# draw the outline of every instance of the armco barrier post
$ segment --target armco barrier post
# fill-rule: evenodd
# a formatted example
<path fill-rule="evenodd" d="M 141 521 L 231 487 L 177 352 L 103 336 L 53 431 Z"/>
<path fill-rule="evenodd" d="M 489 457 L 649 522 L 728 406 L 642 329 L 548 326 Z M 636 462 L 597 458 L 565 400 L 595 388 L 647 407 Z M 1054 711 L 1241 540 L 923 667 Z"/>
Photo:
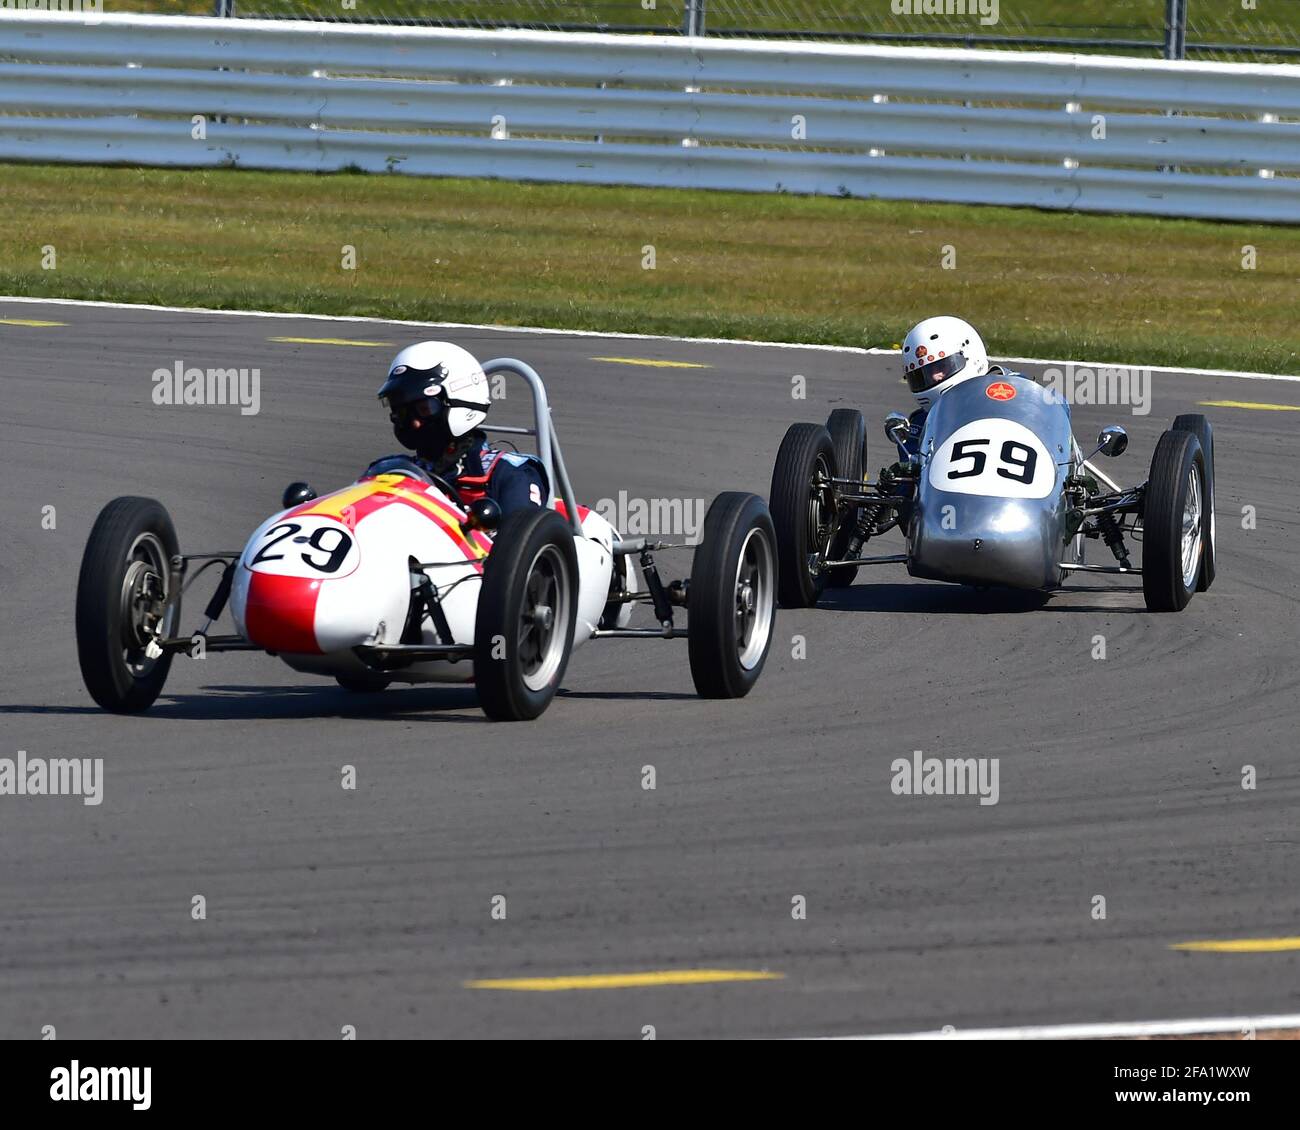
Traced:
<path fill-rule="evenodd" d="M 1186 44 L 1187 0 L 1166 0 L 1166 20 L 1164 58 L 1172 60 L 1180 60 L 1186 58 Z"/>
<path fill-rule="evenodd" d="M 686 0 L 684 8 L 683 33 L 688 36 L 703 36 L 705 32 L 705 18 L 706 0 Z"/>

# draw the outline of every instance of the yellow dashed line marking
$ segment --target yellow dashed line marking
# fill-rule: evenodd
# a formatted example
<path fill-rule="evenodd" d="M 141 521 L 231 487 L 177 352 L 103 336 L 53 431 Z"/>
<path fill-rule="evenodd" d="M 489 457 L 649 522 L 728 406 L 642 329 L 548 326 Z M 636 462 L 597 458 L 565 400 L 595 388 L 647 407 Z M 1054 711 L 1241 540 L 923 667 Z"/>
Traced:
<path fill-rule="evenodd" d="M 1286 937 L 1246 939 L 1195 941 L 1176 944 L 1170 947 L 1177 950 L 1201 952 L 1248 953 L 1276 952 L 1300 950 L 1300 936 Z"/>
<path fill-rule="evenodd" d="M 728 982 L 776 980 L 784 978 L 784 974 L 759 971 L 708 969 L 698 969 L 547 977 L 477 980 L 465 982 L 466 988 L 539 992 L 650 987 Z"/>
<path fill-rule="evenodd" d="M 280 343 L 326 345 L 337 346 L 376 347 L 391 347 L 392 343 L 380 341 L 372 341 L 335 338 L 271 337 L 270 341 Z"/>
<path fill-rule="evenodd" d="M 1198 402 L 1202 406 L 1243 409 L 1250 410 L 1283 411 L 1300 411 L 1300 406 L 1277 404 L 1262 402 L 1247 402 L 1224 400 Z"/>
<path fill-rule="evenodd" d="M 66 323 L 54 321 L 8 318 L 0 318 L 0 324 L 7 325 L 42 328 L 43 327 L 57 327 L 66 326 Z"/>
<path fill-rule="evenodd" d="M 593 361 L 651 367 L 703 369 L 713 367 L 707 364 L 657 359 L 622 357 L 600 356 L 589 358 Z"/>

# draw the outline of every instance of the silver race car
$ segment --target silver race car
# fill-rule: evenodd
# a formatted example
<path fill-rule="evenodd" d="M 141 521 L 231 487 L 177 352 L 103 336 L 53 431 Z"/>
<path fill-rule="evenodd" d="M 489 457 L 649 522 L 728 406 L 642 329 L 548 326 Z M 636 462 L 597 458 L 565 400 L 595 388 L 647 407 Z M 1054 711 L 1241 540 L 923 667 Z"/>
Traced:
<path fill-rule="evenodd" d="M 1212 428 L 1203 415 L 1180 415 L 1158 440 L 1146 482 L 1121 488 L 1090 462 L 1096 455 L 1119 456 L 1128 446 L 1128 434 L 1119 426 L 1104 427 L 1088 456 L 1074 440 L 1069 403 L 1055 391 L 1019 374 L 995 371 L 951 388 L 929 410 L 918 445 L 905 452 L 910 421 L 898 412 L 885 418 L 885 433 L 903 457 L 868 482 L 866 431 L 860 411 L 834 410 L 825 425 L 798 422 L 788 429 L 776 457 L 769 504 L 777 535 L 780 599 L 787 608 L 815 605 L 824 588 L 850 586 L 862 565 L 900 563 L 915 577 L 981 586 L 1002 586 L 1046 592 L 1060 588 L 1068 574 L 1080 572 L 1141 575 L 1148 610 L 1181 611 L 1196 591 L 1207 590 L 1215 577 L 1214 465 Z M 903 531 L 904 553 L 864 557 L 865 544 L 896 526 Z M 1104 564 L 1084 560 L 1089 541 L 1104 543 L 1114 560 Z M 1130 542 L 1141 546 L 1140 565 L 1130 558 Z"/>

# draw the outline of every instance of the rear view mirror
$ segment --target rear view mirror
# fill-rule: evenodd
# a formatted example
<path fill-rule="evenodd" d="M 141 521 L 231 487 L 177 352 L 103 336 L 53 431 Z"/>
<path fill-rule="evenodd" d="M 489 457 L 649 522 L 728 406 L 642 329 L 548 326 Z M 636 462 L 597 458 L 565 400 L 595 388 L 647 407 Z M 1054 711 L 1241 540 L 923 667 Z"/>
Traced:
<path fill-rule="evenodd" d="M 910 434 L 910 422 L 906 416 L 898 412 L 891 412 L 886 417 L 884 423 L 884 429 L 886 437 L 895 443 L 901 446 L 905 444 Z"/>
<path fill-rule="evenodd" d="M 284 509 L 289 509 L 315 499 L 317 495 L 313 488 L 307 483 L 302 481 L 295 481 L 286 487 L 282 496 L 282 505 Z"/>
<path fill-rule="evenodd" d="M 478 530 L 489 533 L 494 532 L 499 527 L 502 517 L 502 512 L 499 505 L 495 500 L 485 497 L 472 502 L 468 508 L 466 519 L 462 523 L 462 528 L 466 530 Z"/>
<path fill-rule="evenodd" d="M 1109 457 L 1115 457 L 1121 455 L 1128 447 L 1128 436 L 1126 430 L 1120 425 L 1111 425 L 1102 429 L 1098 437 L 1098 451 Z"/>

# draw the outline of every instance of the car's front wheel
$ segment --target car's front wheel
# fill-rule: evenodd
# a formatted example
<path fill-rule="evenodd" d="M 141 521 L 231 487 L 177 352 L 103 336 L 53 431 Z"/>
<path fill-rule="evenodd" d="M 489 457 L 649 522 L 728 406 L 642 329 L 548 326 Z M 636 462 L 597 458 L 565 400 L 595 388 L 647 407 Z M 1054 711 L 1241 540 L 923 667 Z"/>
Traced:
<path fill-rule="evenodd" d="M 1193 432 L 1200 443 L 1205 464 L 1204 545 L 1201 571 L 1198 583 L 1198 591 L 1205 591 L 1210 587 L 1217 573 L 1217 533 L 1215 517 L 1215 465 L 1213 431 L 1208 420 L 1203 414 L 1188 414 L 1177 415 L 1172 425 L 1172 430 Z"/>
<path fill-rule="evenodd" d="M 474 675 L 483 711 L 496 722 L 535 719 L 546 709 L 560 686 L 573 645 L 577 612 L 578 572 L 577 555 L 571 530 L 562 518 L 551 510 L 532 508 L 508 514 L 494 537 L 493 547 L 485 564 L 477 611 L 474 648 Z"/>
<path fill-rule="evenodd" d="M 1174 430 L 1164 432 L 1156 447 L 1144 501 L 1142 574 L 1144 595 L 1149 611 L 1178 611 L 1184 608 L 1197 590 L 1203 566 L 1206 546 L 1204 509 L 1207 502 L 1207 482 L 1204 456 L 1197 436 L 1192 431 Z"/>
<path fill-rule="evenodd" d="M 77 587 L 75 621 L 79 663 L 85 684 L 95 703 L 112 712 L 135 713 L 149 709 L 162 690 L 172 661 L 171 652 L 160 653 L 149 645 L 174 633 L 180 610 L 180 593 L 172 591 L 171 559 L 179 553 L 176 533 L 166 509 L 154 499 L 121 496 L 104 507 L 91 530 L 83 556 Z"/>
<path fill-rule="evenodd" d="M 775 531 L 766 506 L 758 495 L 727 491 L 716 498 L 705 517 L 702 542 L 695 552 L 688 594 L 688 647 L 692 678 L 698 692 L 704 698 L 739 698 L 747 694 L 759 678 L 772 640 L 776 606 L 776 562 Z"/>
<path fill-rule="evenodd" d="M 825 426 L 797 422 L 789 427 L 778 451 L 771 483 L 769 504 L 776 537 L 778 561 L 778 592 L 781 603 L 787 607 L 809 607 L 816 603 L 827 581 L 826 572 L 817 565 L 818 557 L 829 543 L 836 521 L 834 489 L 829 480 L 835 477 L 837 466 L 831 438 Z"/>
<path fill-rule="evenodd" d="M 867 443 L 865 421 L 861 412 L 853 409 L 835 409 L 829 414 L 826 426 L 834 448 L 838 478 L 854 480 L 861 493 L 867 457 Z M 830 545 L 829 554 L 832 559 L 842 559 L 847 552 L 856 532 L 856 510 L 850 510 L 843 519 Z M 843 588 L 851 586 L 858 573 L 858 566 L 840 566 L 827 570 L 827 586 L 831 588 Z"/>

